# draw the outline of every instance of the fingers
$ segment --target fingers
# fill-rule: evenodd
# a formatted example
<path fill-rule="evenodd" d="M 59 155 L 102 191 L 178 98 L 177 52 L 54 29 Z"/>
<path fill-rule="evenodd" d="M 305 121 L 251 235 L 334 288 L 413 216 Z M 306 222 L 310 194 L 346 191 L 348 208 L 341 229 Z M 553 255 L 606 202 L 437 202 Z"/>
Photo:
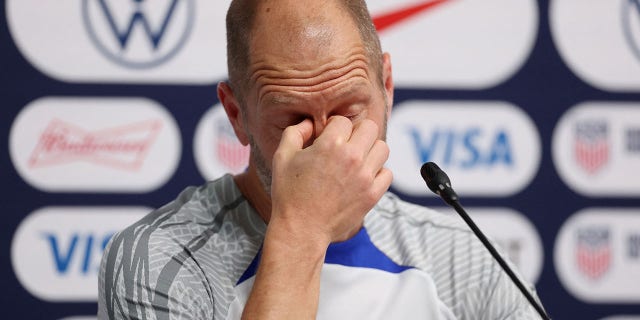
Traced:
<path fill-rule="evenodd" d="M 353 124 L 348 118 L 341 116 L 333 116 L 329 118 L 326 126 L 322 132 L 317 138 L 315 143 L 331 145 L 340 145 L 344 143 L 348 142 L 351 136 L 353 128 Z"/>
<path fill-rule="evenodd" d="M 295 125 L 287 127 L 283 132 L 278 148 L 278 152 L 287 157 L 292 154 L 302 149 L 305 144 L 310 140 L 313 134 L 313 123 L 308 119 L 304 119 L 303 121 Z"/>
<path fill-rule="evenodd" d="M 383 167 L 389 156 L 389 150 L 388 146 L 385 141 L 380 140 L 376 140 L 373 146 L 369 152 L 365 160 L 365 167 L 368 169 L 372 176 L 376 176 Z"/>
<path fill-rule="evenodd" d="M 332 116 L 322 133 L 313 144 L 323 145 L 333 151 L 332 147 L 342 145 L 347 148 L 353 157 L 358 161 L 362 161 L 363 168 L 374 178 L 379 172 L 388 158 L 389 154 L 389 150 L 385 141 L 378 140 L 379 130 L 377 125 L 373 120 L 366 119 L 358 123 L 354 128 L 352 122 L 345 117 L 339 116 Z M 343 142 L 348 142 L 344 146 Z"/>
<path fill-rule="evenodd" d="M 376 176 L 372 185 L 372 189 L 373 195 L 376 199 L 380 199 L 385 192 L 387 191 L 391 184 L 393 177 L 392 173 L 389 169 L 382 167 L 378 172 Z"/>
<path fill-rule="evenodd" d="M 371 120 L 365 119 L 358 124 L 354 129 L 349 142 L 352 147 L 359 152 L 365 157 L 370 151 L 377 139 L 379 134 L 378 127 L 376 123 Z"/>

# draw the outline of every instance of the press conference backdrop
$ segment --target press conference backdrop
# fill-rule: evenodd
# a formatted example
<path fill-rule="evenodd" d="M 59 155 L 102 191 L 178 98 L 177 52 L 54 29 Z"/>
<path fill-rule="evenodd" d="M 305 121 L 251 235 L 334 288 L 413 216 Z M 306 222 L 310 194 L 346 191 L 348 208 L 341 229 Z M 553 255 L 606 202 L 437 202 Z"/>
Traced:
<path fill-rule="evenodd" d="M 391 52 L 396 86 L 395 105 L 388 126 L 388 139 L 392 152 L 387 166 L 394 172 L 393 191 L 406 200 L 449 211 L 427 191 L 418 173 L 421 163 L 433 160 L 449 173 L 469 212 L 536 287 L 554 319 L 640 319 L 640 0 L 370 0 L 369 5 L 385 50 Z M 216 83 L 226 79 L 224 17 L 229 0 L 70 0 L 64 1 L 6 0 L 2 7 L 0 97 L 1 146 L 0 169 L 2 222 L 0 229 L 3 319 L 95 319 L 97 292 L 97 270 L 103 248 L 113 233 L 175 197 L 184 187 L 243 170 L 250 150 L 238 144 L 216 96 Z"/>

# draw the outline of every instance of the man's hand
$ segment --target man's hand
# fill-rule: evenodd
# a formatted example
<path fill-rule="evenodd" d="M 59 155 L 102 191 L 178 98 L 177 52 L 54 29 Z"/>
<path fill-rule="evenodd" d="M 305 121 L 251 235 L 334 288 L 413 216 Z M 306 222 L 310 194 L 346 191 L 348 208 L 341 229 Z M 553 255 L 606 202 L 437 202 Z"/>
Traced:
<path fill-rule="evenodd" d="M 253 288 L 243 312 L 243 319 L 315 319 L 318 306 L 320 286 L 320 276 L 327 248 L 330 242 L 345 240 L 361 227 L 365 215 L 376 203 L 388 188 L 392 178 L 391 172 L 383 166 L 390 152 L 385 142 L 378 139 L 379 133 L 377 125 L 373 121 L 363 120 L 354 128 L 349 119 L 334 115 L 318 138 L 310 145 L 313 134 L 313 124 L 308 119 L 286 129 L 273 158 L 272 181 L 272 211 L 263 246 L 263 252 Z"/>
<path fill-rule="evenodd" d="M 311 121 L 307 120 L 286 129 L 273 159 L 272 212 L 270 223 L 284 224 L 290 232 L 303 234 L 307 239 L 311 238 L 331 242 L 345 240 L 359 229 L 365 215 L 377 202 L 388 188 L 392 179 L 392 173 L 383 166 L 389 155 L 388 145 L 379 138 L 379 128 L 373 121 L 366 119 L 354 127 L 350 120 L 341 116 L 332 116 L 324 129 L 308 148 L 303 148 L 311 140 L 313 129 Z"/>

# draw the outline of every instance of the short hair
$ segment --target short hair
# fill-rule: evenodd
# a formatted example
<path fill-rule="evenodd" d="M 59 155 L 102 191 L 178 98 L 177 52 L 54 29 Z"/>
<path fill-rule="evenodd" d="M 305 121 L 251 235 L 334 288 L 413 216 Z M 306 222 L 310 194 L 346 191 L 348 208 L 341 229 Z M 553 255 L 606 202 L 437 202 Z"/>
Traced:
<path fill-rule="evenodd" d="M 249 79 L 248 68 L 250 62 L 249 45 L 255 19 L 261 0 L 232 0 L 226 17 L 227 53 L 228 75 L 230 84 L 243 110 L 245 101 L 244 96 L 247 89 Z M 366 53 L 381 89 L 385 88 L 382 79 L 382 52 L 378 35 L 364 0 L 337 0 L 337 2 L 345 8 L 352 18 L 358 29 L 361 40 L 365 48 Z"/>

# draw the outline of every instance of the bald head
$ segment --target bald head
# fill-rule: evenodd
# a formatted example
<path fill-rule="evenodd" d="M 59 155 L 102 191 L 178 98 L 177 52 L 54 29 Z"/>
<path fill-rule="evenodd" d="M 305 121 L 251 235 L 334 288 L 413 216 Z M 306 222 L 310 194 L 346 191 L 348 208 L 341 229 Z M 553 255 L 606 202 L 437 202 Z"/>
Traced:
<path fill-rule="evenodd" d="M 265 35 L 269 35 L 269 41 L 277 41 L 281 46 L 271 46 L 272 50 L 279 48 L 285 53 L 292 48 L 301 48 L 305 51 L 298 50 L 298 62 L 303 63 L 305 59 L 305 54 L 323 54 L 322 50 L 329 50 L 337 28 L 352 28 L 357 31 L 370 63 L 370 68 L 375 74 L 381 88 L 382 86 L 382 56 L 379 40 L 364 0 L 336 0 L 328 1 L 306 0 L 233 0 L 227 14 L 227 49 L 229 76 L 230 83 L 241 104 L 244 104 L 244 96 L 249 86 L 250 66 L 256 58 L 256 46 Z M 345 16 L 347 23 L 340 23 L 340 15 Z"/>

